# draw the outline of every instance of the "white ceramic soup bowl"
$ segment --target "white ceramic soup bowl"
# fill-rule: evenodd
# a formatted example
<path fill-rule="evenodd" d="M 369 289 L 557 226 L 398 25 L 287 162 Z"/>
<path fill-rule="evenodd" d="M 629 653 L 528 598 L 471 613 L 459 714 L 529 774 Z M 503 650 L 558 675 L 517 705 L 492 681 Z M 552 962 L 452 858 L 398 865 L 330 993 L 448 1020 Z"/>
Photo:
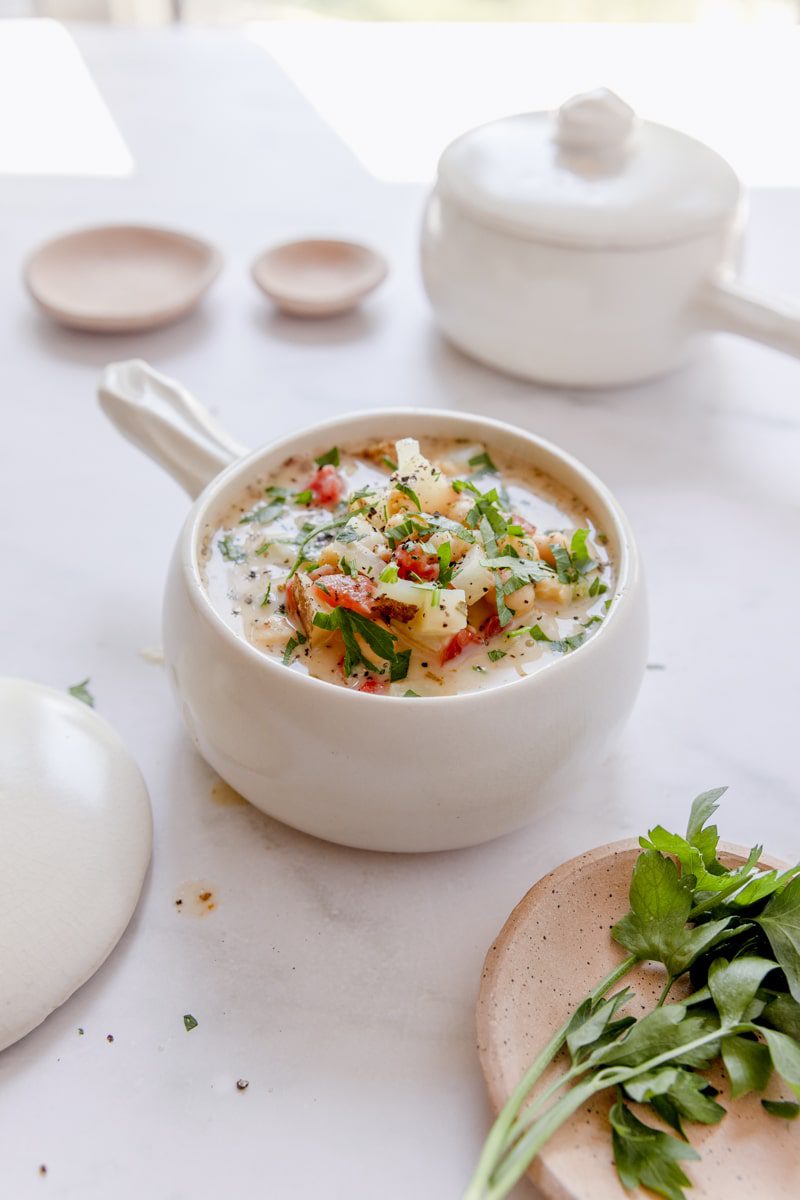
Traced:
<path fill-rule="evenodd" d="M 529 433 L 497 421 L 456 412 L 406 408 L 357 413 L 337 418 L 247 453 L 218 428 L 192 396 L 139 361 L 109 365 L 102 378 L 99 397 L 106 413 L 121 431 L 170 472 L 195 500 L 178 538 L 168 575 L 163 614 L 165 664 L 186 726 L 202 757 L 236 790 L 269 815 L 316 836 L 355 847 L 389 851 L 436 851 L 479 843 L 523 826 L 599 764 L 611 739 L 631 711 L 646 663 L 647 605 L 637 552 L 629 524 L 608 489 L 584 466 L 559 448 Z M 480 692 L 431 699 L 376 696 L 332 685 L 289 669 L 235 634 L 213 608 L 201 579 L 198 552 L 201 541 L 250 482 L 276 469 L 292 454 L 319 454 L 335 443 L 346 446 L 374 437 L 393 439 L 408 436 L 464 437 L 528 461 L 571 489 L 590 509 L 608 539 L 617 578 L 603 625 L 580 647 L 527 678 Z"/>

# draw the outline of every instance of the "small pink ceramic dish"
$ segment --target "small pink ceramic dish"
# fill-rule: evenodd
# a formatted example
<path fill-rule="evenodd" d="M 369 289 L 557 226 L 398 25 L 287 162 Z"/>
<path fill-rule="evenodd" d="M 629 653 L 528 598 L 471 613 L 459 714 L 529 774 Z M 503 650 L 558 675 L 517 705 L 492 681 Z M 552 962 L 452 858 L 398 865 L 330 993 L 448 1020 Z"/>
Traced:
<path fill-rule="evenodd" d="M 223 258 L 215 248 L 201 239 L 176 231 L 145 226 L 119 225 L 84 229 L 62 235 L 37 248 L 25 265 L 25 280 L 32 298 L 46 315 L 69 328 L 98 332 L 137 332 L 171 323 L 193 310 L 219 274 Z"/>
<path fill-rule="evenodd" d="M 632 839 L 604 845 L 571 859 L 536 883 L 512 912 L 486 956 L 477 1007 L 478 1049 L 493 1111 L 499 1112 L 553 1029 L 557 1028 L 597 982 L 622 961 L 625 952 L 610 937 L 610 927 L 628 910 L 628 892 L 633 864 L 640 851 L 638 842 Z M 727 1118 L 717 1126 L 691 1125 L 691 1140 L 702 1158 L 685 1166 L 692 1180 L 691 1200 L 750 1200 L 754 1197 L 797 1200 L 798 1129 L 765 1114 L 756 1092 L 729 1104 Z M 621 1184 L 613 1164 L 607 1114 L 612 1098 L 603 1093 L 586 1105 L 549 1140 L 528 1172 L 541 1200 L 624 1200 L 632 1195 Z M 666 979 L 660 966 L 643 963 L 624 978 L 649 1008 L 655 1003 Z M 748 852 L 737 846 L 721 844 L 721 858 L 728 866 L 744 863 Z M 709 1080 L 726 1094 L 728 1089 L 721 1070 Z M 764 856 L 759 867 L 783 867 L 787 864 Z M 681 981 L 677 981 L 670 998 L 681 999 Z M 780 1082 L 771 1084 L 767 1095 L 778 1097 Z M 543 1086 L 555 1076 L 552 1065 L 542 1078 Z"/>
<path fill-rule="evenodd" d="M 338 315 L 355 307 L 386 278 L 388 267 L 385 259 L 370 247 L 353 242 L 328 239 L 318 239 L 291 242 L 266 249 L 254 262 L 251 269 L 255 283 L 282 311 L 295 316 L 322 317 Z"/>

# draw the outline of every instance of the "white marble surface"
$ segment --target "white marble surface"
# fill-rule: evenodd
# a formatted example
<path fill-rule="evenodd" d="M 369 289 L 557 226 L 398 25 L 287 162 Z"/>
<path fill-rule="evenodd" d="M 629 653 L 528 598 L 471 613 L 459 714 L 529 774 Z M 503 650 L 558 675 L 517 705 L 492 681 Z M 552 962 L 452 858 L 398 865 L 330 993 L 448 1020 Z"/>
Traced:
<path fill-rule="evenodd" d="M 84 1200 L 178 1200 L 243 1195 L 434 1200 L 459 1195 L 486 1127 L 487 1114 L 473 1040 L 473 1009 L 483 953 L 516 900 L 547 868 L 593 844 L 640 831 L 656 818 L 681 823 L 694 792 L 723 782 L 732 786 L 721 815 L 725 835 L 745 842 L 759 836 L 779 855 L 800 853 L 797 811 L 800 363 L 723 338 L 692 369 L 647 387 L 594 396 L 538 391 L 475 367 L 437 339 L 421 291 L 414 259 L 422 186 L 381 182 L 369 174 L 260 47 L 231 34 L 131 35 L 84 29 L 74 35 L 135 165 L 128 177 L 113 173 L 126 157 L 110 132 L 110 174 L 3 175 L 0 370 L 5 430 L 0 446 L 3 671 L 65 687 L 90 675 L 97 702 L 136 755 L 149 785 L 155 814 L 155 855 L 138 916 L 103 970 L 40 1028 L 0 1056 L 0 1153 L 4 1195 Z M 652 660 L 634 716 L 620 744 L 582 788 L 530 830 L 482 848 L 428 857 L 385 857 L 320 844 L 243 807 L 212 802 L 213 778 L 186 739 L 160 669 L 139 652 L 159 643 L 159 588 L 186 501 L 175 486 L 114 433 L 95 406 L 94 383 L 104 361 L 137 353 L 182 379 L 203 397 L 237 436 L 254 443 L 349 407 L 415 402 L 496 414 L 554 438 L 586 461 L 613 487 L 638 531 L 652 590 Z M 228 266 L 201 313 L 172 329 L 142 337 L 98 339 L 59 331 L 34 314 L 19 282 L 22 258 L 42 237 L 73 224 L 130 217 L 176 223 L 211 236 L 227 253 Z M 361 313 L 328 325 L 303 325 L 271 314 L 247 276 L 247 263 L 262 244 L 310 230 L 360 234 L 388 253 L 391 280 Z M 766 287 L 800 291 L 797 191 L 757 191 L 745 274 Z M 219 905 L 204 917 L 175 911 L 176 889 L 188 880 L 212 886 Z M 200 1023 L 187 1034 L 184 1012 Z"/>

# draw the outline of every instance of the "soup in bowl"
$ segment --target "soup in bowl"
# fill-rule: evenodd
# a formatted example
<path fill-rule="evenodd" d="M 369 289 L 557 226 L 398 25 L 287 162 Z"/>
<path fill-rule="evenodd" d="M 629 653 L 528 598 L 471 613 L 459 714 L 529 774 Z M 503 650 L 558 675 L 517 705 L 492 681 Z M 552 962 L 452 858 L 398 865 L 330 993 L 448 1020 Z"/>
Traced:
<path fill-rule="evenodd" d="M 354 447 L 332 446 L 318 456 L 294 455 L 266 477 L 250 481 L 215 530 L 210 528 L 200 547 L 201 575 L 214 608 L 234 631 L 287 666 L 321 680 L 372 694 L 414 698 L 463 694 L 523 679 L 561 655 L 575 651 L 597 628 L 607 613 L 614 576 L 607 536 L 585 504 L 540 469 L 468 439 L 407 437 L 391 442 L 375 438 Z"/>
<path fill-rule="evenodd" d="M 184 390 L 137 361 L 107 367 L 99 390 L 104 409 L 123 432 L 170 471 L 196 499 L 179 536 L 168 575 L 163 614 L 164 659 L 184 722 L 199 752 L 231 786 L 264 812 L 309 833 L 351 846 L 392 851 L 440 850 L 475 844 L 519 827 L 556 802 L 598 765 L 634 703 L 646 662 L 647 602 L 635 544 L 625 516 L 605 486 L 570 454 L 523 430 L 472 414 L 420 409 L 387 409 L 342 416 L 248 453 L 220 430 Z"/>

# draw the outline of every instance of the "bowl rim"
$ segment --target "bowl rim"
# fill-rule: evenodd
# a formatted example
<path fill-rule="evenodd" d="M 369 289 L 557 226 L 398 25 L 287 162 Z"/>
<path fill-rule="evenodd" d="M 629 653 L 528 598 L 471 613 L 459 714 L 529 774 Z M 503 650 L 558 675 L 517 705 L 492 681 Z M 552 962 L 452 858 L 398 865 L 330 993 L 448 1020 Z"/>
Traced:
<path fill-rule="evenodd" d="M 571 669 L 576 661 L 585 662 L 589 653 L 596 653 L 609 627 L 615 629 L 633 600 L 633 593 L 641 583 L 639 551 L 628 519 L 612 492 L 592 470 L 559 445 L 510 423 L 455 409 L 394 406 L 385 408 L 361 409 L 311 424 L 266 443 L 230 463 L 208 483 L 193 504 L 179 537 L 180 569 L 195 611 L 237 655 L 266 673 L 281 672 L 274 677 L 276 685 L 283 678 L 285 686 L 301 686 L 312 694 L 349 697 L 341 702 L 361 704 L 374 703 L 376 699 L 387 706 L 407 705 L 408 696 L 384 694 L 377 697 L 290 669 L 277 659 L 258 649 L 230 627 L 214 607 L 200 574 L 199 546 L 207 524 L 208 513 L 221 494 L 237 479 L 244 485 L 264 459 L 276 459 L 276 465 L 296 451 L 297 443 L 318 435 L 321 441 L 332 432 L 347 430 L 351 439 L 358 436 L 358 424 L 402 417 L 416 422 L 428 420 L 453 424 L 452 437 L 468 435 L 470 428 L 485 431 L 490 447 L 492 432 L 520 443 L 520 458 L 525 458 L 523 449 L 533 447 L 556 460 L 559 466 L 575 472 L 590 495 L 580 498 L 591 510 L 599 505 L 605 508 L 613 521 L 618 554 L 615 561 L 616 575 L 608 611 L 597 632 L 568 654 L 561 655 L 533 674 L 485 689 L 439 696 L 419 696 L 413 698 L 427 706 L 434 704 L 439 708 L 487 702 L 488 697 L 509 687 L 544 687 L 542 680 Z M 554 471 L 551 476 L 558 483 L 566 482 Z"/>

